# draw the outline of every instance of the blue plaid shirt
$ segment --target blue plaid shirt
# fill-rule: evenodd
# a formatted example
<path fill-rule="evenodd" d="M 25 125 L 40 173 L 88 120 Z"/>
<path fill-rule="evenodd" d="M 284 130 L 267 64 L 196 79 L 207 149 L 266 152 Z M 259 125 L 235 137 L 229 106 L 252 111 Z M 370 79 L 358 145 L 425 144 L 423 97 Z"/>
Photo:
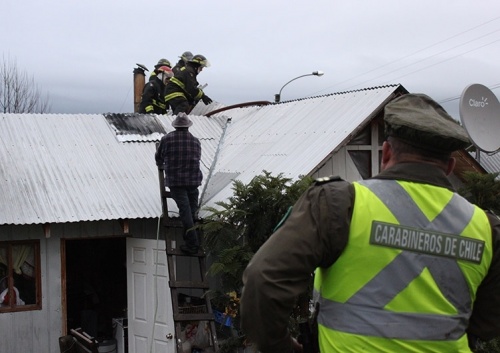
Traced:
<path fill-rule="evenodd" d="M 155 158 L 157 166 L 164 165 L 165 171 L 165 182 L 166 186 L 200 186 L 203 176 L 200 168 L 201 150 L 201 144 L 198 138 L 194 137 L 188 130 L 175 130 L 162 137 L 160 144 L 155 154 Z"/>

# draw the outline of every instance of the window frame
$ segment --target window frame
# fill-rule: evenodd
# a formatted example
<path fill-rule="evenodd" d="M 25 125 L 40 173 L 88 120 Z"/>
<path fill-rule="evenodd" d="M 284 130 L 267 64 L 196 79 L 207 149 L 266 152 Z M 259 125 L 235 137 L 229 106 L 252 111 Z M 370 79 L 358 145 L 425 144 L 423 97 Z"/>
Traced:
<path fill-rule="evenodd" d="M 0 314 L 4 313 L 8 313 L 26 311 L 41 310 L 42 308 L 41 272 L 40 249 L 40 240 L 21 240 L 19 241 L 0 241 L 0 248 L 6 248 L 6 255 L 8 264 L 7 269 L 8 284 L 9 292 L 12 292 L 13 288 L 13 259 L 12 255 L 13 247 L 18 246 L 33 246 L 34 256 L 34 270 L 35 292 L 35 304 L 16 305 L 0 306 Z"/>

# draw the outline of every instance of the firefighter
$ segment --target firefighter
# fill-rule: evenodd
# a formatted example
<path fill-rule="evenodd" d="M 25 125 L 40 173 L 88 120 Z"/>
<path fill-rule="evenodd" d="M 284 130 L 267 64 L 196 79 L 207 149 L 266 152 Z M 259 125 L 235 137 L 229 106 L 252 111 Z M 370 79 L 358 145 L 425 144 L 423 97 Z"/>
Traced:
<path fill-rule="evenodd" d="M 179 60 L 173 68 L 174 76 L 178 76 L 180 73 L 180 69 L 184 67 L 185 67 L 186 63 L 193 58 L 193 54 L 189 51 L 185 51 L 179 58 L 181 58 Z"/>
<path fill-rule="evenodd" d="M 139 113 L 150 114 L 166 114 L 168 107 L 164 100 L 164 93 L 166 85 L 173 76 L 173 72 L 171 68 L 167 66 L 162 66 L 155 70 L 159 73 L 153 77 L 144 87 L 139 109 Z"/>
<path fill-rule="evenodd" d="M 170 82 L 167 84 L 165 92 L 165 102 L 170 105 L 174 115 L 176 115 L 181 112 L 188 114 L 191 110 L 201 99 L 205 105 L 209 105 L 212 101 L 203 91 L 199 86 L 197 79 L 197 75 L 206 67 L 210 66 L 208 60 L 202 55 L 198 54 L 186 62 L 186 66 L 180 69 L 180 73 L 171 78 Z"/>
<path fill-rule="evenodd" d="M 172 68 L 170 61 L 164 58 L 161 59 L 160 58 L 158 62 L 154 67 L 153 73 L 152 71 L 149 78 L 149 81 L 152 81 L 159 72 L 159 68 L 165 66 L 169 67 L 167 68 Z"/>

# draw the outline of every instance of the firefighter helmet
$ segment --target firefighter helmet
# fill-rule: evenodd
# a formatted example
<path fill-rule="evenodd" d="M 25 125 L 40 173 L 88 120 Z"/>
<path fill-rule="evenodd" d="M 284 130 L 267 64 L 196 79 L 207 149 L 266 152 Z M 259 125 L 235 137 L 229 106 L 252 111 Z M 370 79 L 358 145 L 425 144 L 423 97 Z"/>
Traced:
<path fill-rule="evenodd" d="M 158 68 L 162 66 L 166 66 L 170 68 L 171 67 L 171 63 L 167 59 L 163 58 L 158 61 L 158 62 L 155 66 L 155 68 Z"/>
<path fill-rule="evenodd" d="M 209 67 L 210 65 L 209 61 L 203 55 L 197 54 L 190 60 L 188 61 L 199 65 L 202 67 Z"/>
<path fill-rule="evenodd" d="M 163 73 L 168 77 L 170 78 L 174 76 L 173 70 L 169 67 L 167 66 L 162 66 L 157 69 L 158 71 L 158 73 Z"/>
<path fill-rule="evenodd" d="M 185 51 L 180 57 L 184 62 L 188 62 L 189 61 L 193 58 L 193 54 L 189 51 Z"/>

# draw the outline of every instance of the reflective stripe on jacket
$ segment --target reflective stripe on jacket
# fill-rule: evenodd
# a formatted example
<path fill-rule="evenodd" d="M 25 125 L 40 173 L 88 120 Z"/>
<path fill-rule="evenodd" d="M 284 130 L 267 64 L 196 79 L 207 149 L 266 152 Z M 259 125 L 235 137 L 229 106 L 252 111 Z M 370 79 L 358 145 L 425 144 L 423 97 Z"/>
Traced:
<path fill-rule="evenodd" d="M 166 102 L 175 98 L 181 97 L 187 100 L 191 103 L 196 103 L 204 94 L 203 90 L 198 87 L 198 83 L 196 79 L 197 75 L 193 68 L 188 66 L 180 69 L 179 74 L 171 78 L 166 88 L 165 96 L 164 98 Z"/>
<path fill-rule="evenodd" d="M 320 310 L 318 318 L 321 352 L 469 352 L 466 330 L 477 288 L 487 273 L 492 257 L 491 227 L 485 212 L 448 189 L 425 184 L 390 180 L 372 180 L 354 183 L 355 199 L 348 244 L 341 256 L 330 268 L 316 270 L 315 291 L 319 292 Z"/>
<path fill-rule="evenodd" d="M 163 100 L 165 86 L 161 80 L 155 75 L 152 80 L 145 84 L 142 95 L 141 100 L 139 107 L 139 113 L 148 113 L 165 114 L 168 107 Z"/>

